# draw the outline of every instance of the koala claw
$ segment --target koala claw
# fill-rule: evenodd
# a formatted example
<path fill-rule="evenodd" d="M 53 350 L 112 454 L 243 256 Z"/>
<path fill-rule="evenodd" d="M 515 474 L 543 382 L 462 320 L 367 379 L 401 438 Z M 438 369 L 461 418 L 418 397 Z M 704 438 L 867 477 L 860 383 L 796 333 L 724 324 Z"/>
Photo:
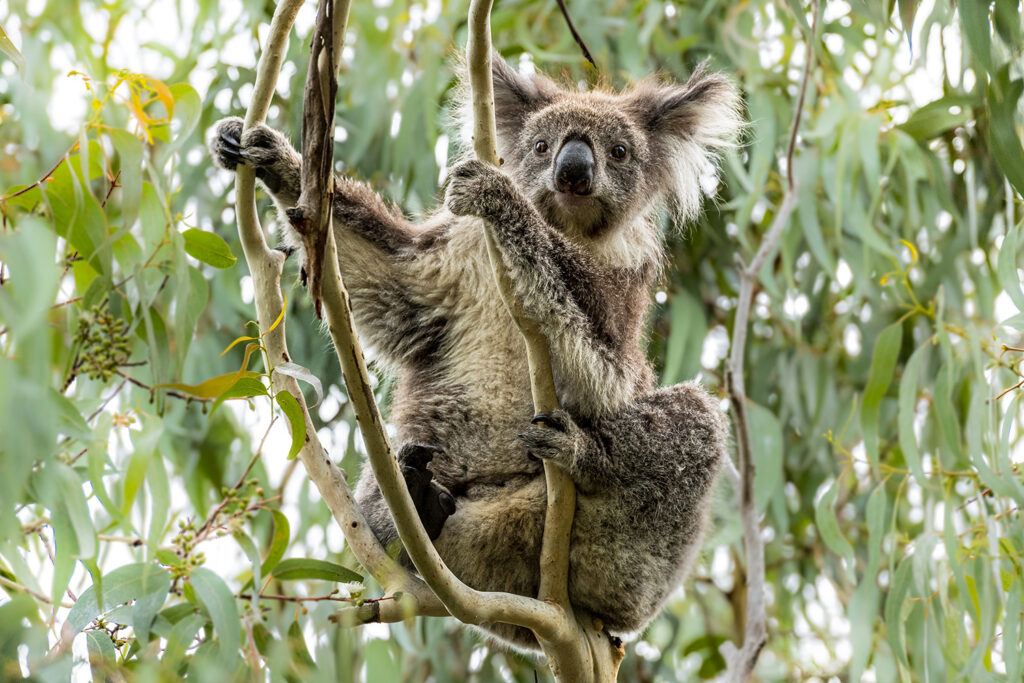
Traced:
<path fill-rule="evenodd" d="M 434 456 L 443 452 L 439 447 L 429 445 L 409 444 L 401 449 L 398 456 L 402 473 L 414 504 L 429 538 L 434 541 L 441 533 L 445 522 L 456 510 L 454 498 L 438 484 L 432 481 L 434 475 L 427 467 Z"/>
<path fill-rule="evenodd" d="M 229 130 L 221 130 L 219 137 L 220 141 L 219 152 L 219 158 L 226 167 L 229 163 L 234 166 L 245 161 L 244 154 L 240 145 L 240 139 Z"/>
<path fill-rule="evenodd" d="M 540 424 L 544 425 L 552 429 L 564 432 L 568 431 L 568 423 L 567 425 L 568 416 L 562 411 L 555 411 L 551 413 L 540 413 L 534 416 L 531 420 L 531 424 L 535 425 Z"/>
<path fill-rule="evenodd" d="M 571 417 L 563 411 L 559 410 L 548 414 L 544 413 L 536 415 L 531 421 L 531 426 L 517 436 L 525 444 L 527 456 L 533 459 L 551 460 L 567 467 L 574 459 L 577 446 L 577 442 Z"/>

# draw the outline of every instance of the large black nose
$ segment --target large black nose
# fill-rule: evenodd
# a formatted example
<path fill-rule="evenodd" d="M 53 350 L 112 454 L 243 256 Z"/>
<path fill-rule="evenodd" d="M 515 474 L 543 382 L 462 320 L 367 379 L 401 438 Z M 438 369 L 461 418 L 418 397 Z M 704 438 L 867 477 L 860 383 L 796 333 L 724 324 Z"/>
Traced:
<path fill-rule="evenodd" d="M 577 140 L 572 140 L 565 143 L 561 148 L 556 158 L 555 165 L 555 186 L 559 192 L 577 195 L 586 195 L 590 193 L 592 185 L 594 166 L 595 162 L 593 152 L 587 143 Z"/>

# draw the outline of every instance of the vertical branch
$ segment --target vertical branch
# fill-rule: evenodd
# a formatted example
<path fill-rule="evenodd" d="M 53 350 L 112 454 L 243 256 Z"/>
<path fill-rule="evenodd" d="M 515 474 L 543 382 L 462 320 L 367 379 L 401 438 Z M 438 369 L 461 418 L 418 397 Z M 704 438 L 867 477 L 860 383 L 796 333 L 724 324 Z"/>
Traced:
<path fill-rule="evenodd" d="M 570 610 L 568 598 L 568 557 L 575 503 L 575 488 L 567 473 L 547 460 L 544 464 L 547 484 L 547 505 L 541 558 L 539 599 L 553 601 Z M 473 0 L 470 5 L 467 50 L 474 118 L 474 149 L 478 159 L 500 166 L 497 149 L 491 61 L 490 16 L 493 0 Z M 485 224 L 488 253 L 502 299 L 523 335 L 526 346 L 535 413 L 546 413 L 559 408 L 552 375 L 549 345 L 538 324 L 524 315 L 514 296 L 512 285 L 495 243 L 492 226 Z"/>
<path fill-rule="evenodd" d="M 602 626 L 584 613 L 575 614 L 568 598 L 569 553 L 576 496 L 574 484 L 567 474 L 547 460 L 544 464 L 547 490 L 547 503 L 540 561 L 540 582 L 537 599 L 560 606 L 565 618 L 554 633 L 547 635 L 536 632 L 557 681 L 614 681 L 624 653 L 621 643 L 602 632 Z M 470 0 L 467 52 L 472 99 L 474 151 L 479 159 L 495 165 L 502 164 L 497 152 L 491 57 L 490 16 L 493 0 Z M 538 324 L 524 314 L 514 296 L 512 284 L 497 247 L 492 226 L 485 220 L 485 236 L 491 265 L 501 297 L 523 336 L 526 348 L 535 413 L 549 412 L 559 408 L 553 379 L 549 344 Z"/>
<path fill-rule="evenodd" d="M 727 370 L 727 384 L 735 422 L 738 471 L 729 463 L 729 476 L 736 487 L 743 529 L 746 569 L 747 596 L 744 641 L 740 650 L 731 643 L 722 644 L 722 652 L 727 662 L 727 680 L 738 683 L 746 680 L 752 672 L 760 654 L 767 641 L 764 548 L 753 490 L 754 471 L 744 378 L 744 357 L 753 293 L 761 269 L 776 250 L 795 205 L 799 183 L 793 171 L 793 159 L 810 73 L 818 24 L 819 0 L 812 0 L 813 19 L 810 34 L 806 40 L 805 62 L 786 152 L 786 186 L 783 197 L 769 230 L 750 262 L 746 264 L 737 256 L 740 287 Z"/>

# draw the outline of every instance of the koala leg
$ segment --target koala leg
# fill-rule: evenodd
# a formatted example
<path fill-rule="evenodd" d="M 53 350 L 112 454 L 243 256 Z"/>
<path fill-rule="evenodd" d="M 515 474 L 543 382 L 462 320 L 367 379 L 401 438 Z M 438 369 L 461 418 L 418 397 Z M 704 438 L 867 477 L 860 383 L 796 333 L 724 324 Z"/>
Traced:
<path fill-rule="evenodd" d="M 681 582 L 699 551 L 714 482 L 727 449 L 727 421 L 716 400 L 694 382 L 644 393 L 616 413 L 579 427 L 581 445 L 568 463 L 568 471 L 578 483 L 577 509 L 571 546 L 570 597 L 572 603 L 593 613 L 614 633 L 638 632 L 655 616 L 671 592 Z"/>
<path fill-rule="evenodd" d="M 429 538 L 434 541 L 441 533 L 446 520 L 456 511 L 455 499 L 446 489 L 433 480 L 433 474 L 427 467 L 435 456 L 444 452 L 434 445 L 406 444 L 398 451 L 397 460 L 411 497 Z M 355 496 L 375 535 L 385 548 L 398 538 L 393 520 L 377 484 L 372 470 L 367 464 L 357 486 Z"/>

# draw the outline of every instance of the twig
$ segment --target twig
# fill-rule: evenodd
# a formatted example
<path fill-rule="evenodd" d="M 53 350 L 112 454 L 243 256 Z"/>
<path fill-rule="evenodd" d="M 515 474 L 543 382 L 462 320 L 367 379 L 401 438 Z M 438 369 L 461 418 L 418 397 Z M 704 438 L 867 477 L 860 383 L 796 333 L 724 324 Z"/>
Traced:
<path fill-rule="evenodd" d="M 557 3 L 564 17 L 572 36 L 577 44 L 580 48 L 586 60 L 596 69 L 598 68 L 596 63 L 585 43 L 579 34 L 569 13 L 564 0 L 557 0 Z"/>
<path fill-rule="evenodd" d="M 68 159 L 69 155 L 78 149 L 77 141 L 57 162 L 45 175 L 29 185 L 17 191 L 7 195 L 0 196 L 0 202 L 4 202 L 17 197 L 37 187 L 50 180 L 59 167 L 63 163 Z"/>
<path fill-rule="evenodd" d="M 0 575 L 0 585 L 14 591 L 25 593 L 46 604 L 54 605 L 53 599 L 6 578 Z M 73 607 L 73 603 L 60 602 L 59 607 L 69 608 Z"/>
<path fill-rule="evenodd" d="M 738 462 L 738 496 L 742 523 L 746 561 L 747 606 L 743 645 L 739 650 L 732 642 L 723 643 L 721 651 L 727 662 L 727 680 L 737 683 L 748 680 L 767 641 L 765 590 L 764 548 L 753 489 L 754 467 L 746 405 L 747 399 L 744 380 L 744 354 L 754 288 L 761 269 L 776 249 L 795 205 L 797 193 L 797 179 L 793 170 L 793 159 L 814 53 L 813 47 L 818 25 L 819 0 L 812 0 L 813 21 L 806 42 L 805 62 L 786 152 L 786 189 L 771 226 L 750 262 L 746 265 L 737 254 L 740 287 L 726 376 L 734 418 Z M 737 477 L 727 468 L 734 485 Z"/>

